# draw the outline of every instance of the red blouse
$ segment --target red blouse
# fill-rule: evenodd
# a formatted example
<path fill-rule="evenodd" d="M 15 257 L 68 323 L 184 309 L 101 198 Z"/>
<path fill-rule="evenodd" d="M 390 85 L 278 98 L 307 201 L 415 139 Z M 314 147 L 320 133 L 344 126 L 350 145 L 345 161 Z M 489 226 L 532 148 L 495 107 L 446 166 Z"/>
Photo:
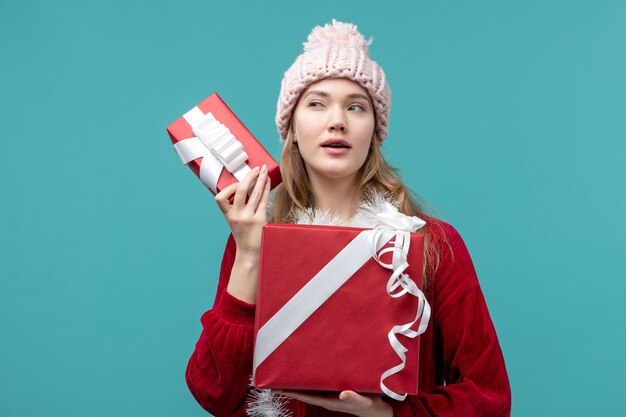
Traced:
<path fill-rule="evenodd" d="M 440 262 L 425 293 L 432 309 L 431 324 L 421 337 L 420 354 L 420 393 L 401 402 L 389 399 L 396 416 L 509 416 L 511 408 L 511 392 L 502 352 L 468 251 L 460 235 L 451 225 L 433 218 L 427 218 L 432 243 L 439 251 Z M 245 416 L 252 368 L 255 305 L 246 303 L 230 295 L 226 290 L 236 251 L 235 242 L 231 234 L 225 248 L 214 305 L 201 318 L 203 329 L 187 367 L 186 380 L 190 390 L 200 405 L 216 417 Z M 293 417 L 346 415 L 291 400 L 289 405 Z"/>

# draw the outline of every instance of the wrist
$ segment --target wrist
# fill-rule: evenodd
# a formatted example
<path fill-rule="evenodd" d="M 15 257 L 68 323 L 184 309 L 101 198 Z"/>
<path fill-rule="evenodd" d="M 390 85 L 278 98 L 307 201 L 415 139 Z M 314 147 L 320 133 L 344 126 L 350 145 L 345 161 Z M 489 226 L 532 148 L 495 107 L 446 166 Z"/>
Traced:
<path fill-rule="evenodd" d="M 242 265 L 246 265 L 254 267 L 258 266 L 260 257 L 259 251 L 252 250 L 248 250 L 237 248 L 235 255 L 235 261 Z"/>
<path fill-rule="evenodd" d="M 230 279 L 227 286 L 227 290 L 233 297 L 253 305 L 256 301 L 256 293 L 258 278 L 258 272 L 259 258 L 253 254 L 242 252 L 237 252 L 235 258 L 231 273 Z"/>

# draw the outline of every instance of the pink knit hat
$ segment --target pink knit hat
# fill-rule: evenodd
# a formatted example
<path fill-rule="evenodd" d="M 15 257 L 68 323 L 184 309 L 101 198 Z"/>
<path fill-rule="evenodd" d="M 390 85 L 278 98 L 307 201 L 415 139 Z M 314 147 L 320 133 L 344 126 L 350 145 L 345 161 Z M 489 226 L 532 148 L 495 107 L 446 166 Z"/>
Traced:
<path fill-rule="evenodd" d="M 368 47 L 372 42 L 372 37 L 367 42 L 355 25 L 336 21 L 332 18 L 332 23 L 322 27 L 318 26 L 313 29 L 304 45 L 304 51 L 284 74 L 277 105 L 276 122 L 282 142 L 286 138 L 293 111 L 302 92 L 312 84 L 322 79 L 329 78 L 346 78 L 355 81 L 368 91 L 373 103 L 376 116 L 376 129 L 379 140 L 384 140 L 387 134 L 390 109 L 391 105 L 391 92 L 386 80 L 383 70 L 376 62 L 370 59 Z"/>

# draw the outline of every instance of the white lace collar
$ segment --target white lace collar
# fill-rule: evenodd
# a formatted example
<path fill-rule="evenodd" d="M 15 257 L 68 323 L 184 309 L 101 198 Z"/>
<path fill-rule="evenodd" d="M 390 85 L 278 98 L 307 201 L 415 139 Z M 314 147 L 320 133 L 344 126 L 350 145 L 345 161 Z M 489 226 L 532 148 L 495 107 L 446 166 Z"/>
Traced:
<path fill-rule="evenodd" d="M 367 190 L 364 194 L 363 198 L 355 213 L 349 220 L 345 221 L 337 215 L 332 215 L 329 211 L 324 212 L 319 209 L 309 208 L 305 211 L 298 209 L 295 210 L 295 223 L 300 224 L 310 224 L 342 226 L 368 228 L 372 228 L 380 224 L 376 214 L 382 213 L 386 204 L 390 204 L 397 208 L 397 202 L 392 198 L 390 194 L 374 190 Z"/>

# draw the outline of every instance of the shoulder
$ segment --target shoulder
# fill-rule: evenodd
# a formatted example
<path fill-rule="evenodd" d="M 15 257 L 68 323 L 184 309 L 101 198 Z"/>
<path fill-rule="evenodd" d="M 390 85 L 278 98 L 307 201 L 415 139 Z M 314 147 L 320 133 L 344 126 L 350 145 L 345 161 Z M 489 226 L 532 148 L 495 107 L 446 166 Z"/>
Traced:
<path fill-rule="evenodd" d="M 444 246 L 450 246 L 453 248 L 459 245 L 465 246 L 463 239 L 458 231 L 454 226 L 447 222 L 437 218 L 429 216 L 424 216 L 423 218 L 426 222 L 426 232 L 429 237 L 430 243 L 436 246 L 438 250 L 445 250 Z"/>
<path fill-rule="evenodd" d="M 445 276 L 470 276 L 475 275 L 474 266 L 468 249 L 460 233 L 454 226 L 447 222 L 437 218 L 428 216 L 423 218 L 426 221 L 425 232 L 429 255 L 427 260 L 430 264 L 430 273 L 436 278 L 442 279 Z"/>

